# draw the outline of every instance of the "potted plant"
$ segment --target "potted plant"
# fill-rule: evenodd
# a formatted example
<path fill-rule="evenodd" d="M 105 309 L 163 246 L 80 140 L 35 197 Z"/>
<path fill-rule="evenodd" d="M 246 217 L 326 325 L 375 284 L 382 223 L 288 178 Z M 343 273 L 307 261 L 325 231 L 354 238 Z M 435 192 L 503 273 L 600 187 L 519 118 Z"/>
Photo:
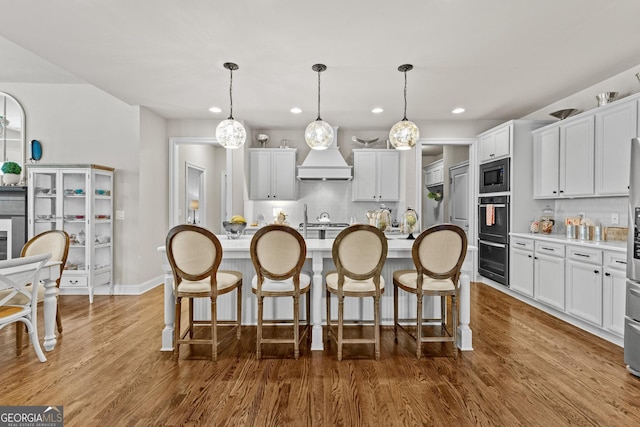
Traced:
<path fill-rule="evenodd" d="M 439 191 L 430 191 L 428 194 L 428 198 L 431 199 L 432 199 L 438 202 L 442 201 L 443 197 L 442 193 Z"/>
<path fill-rule="evenodd" d="M 13 185 L 19 183 L 20 179 L 20 175 L 22 170 L 22 168 L 18 163 L 9 161 L 10 162 L 4 162 L 1 168 L 0 168 L 3 173 L 3 183 L 6 185 Z"/>

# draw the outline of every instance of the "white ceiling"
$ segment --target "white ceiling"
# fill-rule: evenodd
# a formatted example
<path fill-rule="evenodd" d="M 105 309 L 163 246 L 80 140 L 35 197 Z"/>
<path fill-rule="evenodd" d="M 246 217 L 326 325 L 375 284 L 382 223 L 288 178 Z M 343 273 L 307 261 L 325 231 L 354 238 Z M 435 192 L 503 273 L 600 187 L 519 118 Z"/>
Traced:
<path fill-rule="evenodd" d="M 408 74 L 408 119 L 413 120 L 506 120 L 523 116 L 640 63 L 640 0 L 325 0 L 316 2 L 296 0 L 188 0 L 109 0 L 1 1 L 3 18 L 0 27 L 0 82 L 90 83 L 130 104 L 145 106 L 165 118 L 226 118 L 229 112 L 229 73 L 221 64 L 229 61 L 238 63 L 233 85 L 234 117 L 255 129 L 303 127 L 317 115 L 317 74 L 310 69 L 314 63 L 324 63 L 329 68 L 322 75 L 322 118 L 337 127 L 386 129 L 402 117 L 404 78 L 396 67 L 407 62 L 415 66 Z M 458 117 L 451 114 L 452 108 L 462 106 L 468 111 Z M 215 104 L 224 112 L 212 115 L 207 109 Z M 378 105 L 386 111 L 376 116 L 369 111 Z M 304 112 L 295 116 L 288 111 L 296 105 Z"/>

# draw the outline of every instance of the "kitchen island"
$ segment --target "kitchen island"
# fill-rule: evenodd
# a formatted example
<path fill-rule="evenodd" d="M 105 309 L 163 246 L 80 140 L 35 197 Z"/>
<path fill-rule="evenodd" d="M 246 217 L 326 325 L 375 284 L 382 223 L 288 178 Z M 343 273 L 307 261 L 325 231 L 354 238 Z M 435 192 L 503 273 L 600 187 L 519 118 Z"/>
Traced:
<path fill-rule="evenodd" d="M 312 334 L 311 350 L 323 350 L 323 315 L 325 311 L 324 273 L 335 268 L 332 258 L 333 239 L 306 239 L 307 251 L 307 260 L 303 269 L 312 274 L 311 306 Z M 256 324 L 257 301 L 251 290 L 251 280 L 255 272 L 249 252 L 251 236 L 244 236 L 236 240 L 229 240 L 226 235 L 218 236 L 223 247 L 223 256 L 220 269 L 241 271 L 243 275 L 242 324 Z M 387 260 L 383 268 L 383 275 L 387 289 L 380 302 L 382 324 L 393 324 L 393 308 L 392 275 L 394 270 L 414 268 L 411 253 L 413 240 L 407 240 L 405 236 L 389 236 Z M 472 332 L 469 325 L 470 319 L 470 278 L 473 273 L 472 261 L 476 247 L 469 246 L 464 264 L 462 268 L 460 298 L 460 318 L 457 347 L 465 352 L 472 350 Z M 157 249 L 161 253 L 164 273 L 164 318 L 165 324 L 162 334 L 162 351 L 173 351 L 175 297 L 173 293 L 173 276 L 166 255 L 166 248 L 162 246 Z M 264 309 L 265 318 L 273 317 L 292 318 L 292 303 L 283 299 L 272 298 L 265 300 Z M 373 319 L 373 304 L 369 301 L 357 301 L 352 304 L 345 304 L 345 319 Z M 235 319 L 235 293 L 218 297 L 218 315 L 220 319 Z M 402 292 L 399 299 L 399 318 L 415 317 L 416 303 L 415 296 Z M 210 319 L 209 304 L 205 299 L 199 299 L 194 306 L 194 318 L 199 319 Z M 432 298 L 432 304 L 425 304 L 425 308 L 430 317 L 436 317 L 433 313 L 439 313 L 440 298 Z M 304 310 L 301 310 L 301 318 L 305 316 Z"/>

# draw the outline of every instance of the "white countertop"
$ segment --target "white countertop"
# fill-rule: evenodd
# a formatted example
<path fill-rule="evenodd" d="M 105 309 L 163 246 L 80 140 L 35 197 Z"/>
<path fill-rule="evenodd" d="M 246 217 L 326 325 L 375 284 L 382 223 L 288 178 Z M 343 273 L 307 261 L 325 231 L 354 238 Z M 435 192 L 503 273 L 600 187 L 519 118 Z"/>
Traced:
<path fill-rule="evenodd" d="M 599 242 L 587 240 L 571 239 L 566 238 L 564 235 L 558 234 L 527 233 L 510 233 L 510 236 L 515 237 L 526 238 L 536 240 L 554 242 L 570 245 L 587 247 L 622 252 L 627 253 L 627 241 L 601 241 Z"/>

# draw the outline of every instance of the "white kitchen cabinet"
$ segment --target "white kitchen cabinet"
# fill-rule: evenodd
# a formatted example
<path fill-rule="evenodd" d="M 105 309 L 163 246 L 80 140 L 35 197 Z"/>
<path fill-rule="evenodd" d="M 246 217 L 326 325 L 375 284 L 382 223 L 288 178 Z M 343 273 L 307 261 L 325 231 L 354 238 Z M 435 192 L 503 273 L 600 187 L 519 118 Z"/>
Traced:
<path fill-rule="evenodd" d="M 604 257 L 604 263 L 603 292 L 602 296 L 603 306 L 603 312 L 602 327 L 611 332 L 620 336 L 624 335 L 625 304 L 626 292 L 626 258 L 625 254 L 617 252 L 605 252 Z"/>
<path fill-rule="evenodd" d="M 534 155 L 533 159 L 534 167 L 534 197 L 539 198 L 557 198 L 559 194 L 560 140 L 560 130 L 559 125 L 536 133 L 534 133 Z"/>
<path fill-rule="evenodd" d="M 534 298 L 538 301 L 560 310 L 565 310 L 565 270 L 564 245 L 546 242 L 536 241 L 535 244 L 534 267 Z"/>
<path fill-rule="evenodd" d="M 389 201 L 398 201 L 400 197 L 400 154 L 397 150 L 374 149 L 353 149 L 354 169 L 354 177 L 352 187 L 353 201 L 376 201 L 380 202 Z"/>
<path fill-rule="evenodd" d="M 250 182 L 249 197 L 252 200 L 295 200 L 296 196 L 295 163 L 296 149 L 249 149 Z"/>
<path fill-rule="evenodd" d="M 534 297 L 534 258 L 533 241 L 529 239 L 512 238 L 510 248 L 510 263 L 509 268 L 510 276 L 509 285 L 512 290 L 532 298 Z"/>
<path fill-rule="evenodd" d="M 566 119 L 560 123 L 534 132 L 534 198 L 547 198 L 589 196 L 594 194 L 594 187 L 595 119 L 592 114 L 574 119 Z"/>
<path fill-rule="evenodd" d="M 506 124 L 504 125 L 493 129 L 478 136 L 479 152 L 479 159 L 481 163 L 504 157 L 508 157 L 510 154 L 511 130 L 511 124 Z"/>
<path fill-rule="evenodd" d="M 595 114 L 595 148 L 596 152 L 595 183 L 595 192 L 599 195 L 613 195 L 628 196 L 628 191 L 630 160 L 630 139 L 637 136 L 638 114 L 637 100 L 627 102 L 600 107 Z"/>
<path fill-rule="evenodd" d="M 70 247 L 67 260 L 61 279 L 60 287 L 62 292 L 73 294 L 75 289 L 84 288 L 88 289 L 89 299 L 93 303 L 94 287 L 102 285 L 113 284 L 113 181 L 114 168 L 95 165 L 28 165 L 28 234 L 30 238 L 45 231 L 56 229 L 66 231 L 70 237 Z"/>
<path fill-rule="evenodd" d="M 431 186 L 442 185 L 444 182 L 444 160 L 440 159 L 430 164 L 423 168 L 425 176 L 425 184 L 427 187 Z"/>
<path fill-rule="evenodd" d="M 588 248 L 567 246 L 566 283 L 566 311 L 573 316 L 592 323 L 598 326 L 602 326 L 602 251 Z"/>

